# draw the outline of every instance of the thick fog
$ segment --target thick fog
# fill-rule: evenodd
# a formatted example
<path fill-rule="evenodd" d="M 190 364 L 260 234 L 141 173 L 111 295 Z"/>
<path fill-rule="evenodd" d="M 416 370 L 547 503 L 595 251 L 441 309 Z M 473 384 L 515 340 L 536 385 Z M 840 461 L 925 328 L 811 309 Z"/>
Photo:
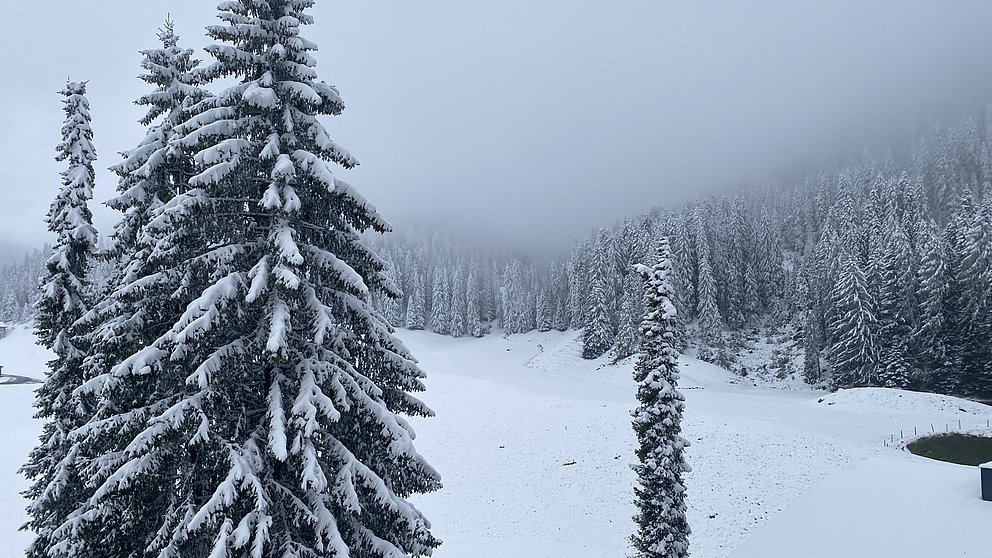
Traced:
<path fill-rule="evenodd" d="M 651 0 L 506 0 L 318 1 L 308 36 L 320 45 L 318 72 L 322 79 L 338 86 L 348 106 L 344 115 L 326 121 L 331 134 L 363 163 L 358 169 L 338 173 L 371 199 L 396 226 L 444 221 L 500 239 L 536 246 L 564 243 L 592 228 L 658 205 L 674 205 L 801 162 L 818 160 L 840 147 L 901 132 L 922 115 L 946 113 L 987 98 L 992 89 L 992 2 L 767 2 L 686 3 Z M 59 90 L 67 79 L 88 80 L 99 166 L 94 212 L 102 232 L 109 232 L 116 215 L 98 204 L 112 195 L 117 180 L 106 170 L 142 138 L 141 110 L 130 102 L 149 88 L 138 80 L 140 49 L 156 47 L 155 31 L 170 11 L 185 46 L 199 48 L 208 43 L 202 27 L 215 22 L 213 3 L 200 1 L 51 0 L 43 3 L 8 2 L 0 26 L 4 81 L 0 93 L 0 154 L 5 172 L 0 214 L 0 238 L 37 245 L 46 240 L 43 217 L 59 183 L 60 164 L 52 160 L 62 117 Z"/>

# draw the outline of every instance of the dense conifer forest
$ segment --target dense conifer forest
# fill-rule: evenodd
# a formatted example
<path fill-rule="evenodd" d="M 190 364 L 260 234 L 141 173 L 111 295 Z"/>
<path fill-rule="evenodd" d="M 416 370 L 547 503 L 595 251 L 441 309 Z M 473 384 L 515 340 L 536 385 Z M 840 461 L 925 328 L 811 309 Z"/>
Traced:
<path fill-rule="evenodd" d="M 781 374 L 800 374 L 810 384 L 838 387 L 889 386 L 992 399 L 992 349 L 987 342 L 992 331 L 992 157 L 990 153 L 992 130 L 970 117 L 957 127 L 939 128 L 903 158 L 905 163 L 866 155 L 856 163 L 821 168 L 791 182 L 771 181 L 734 194 L 692 202 L 679 209 L 659 208 L 592 232 L 566 255 L 550 261 L 527 257 L 523 251 L 470 250 L 442 231 L 397 235 L 376 241 L 404 295 L 400 300 L 378 298 L 378 306 L 394 325 L 452 335 L 482 335 L 493 327 L 509 332 L 582 329 L 585 357 L 594 358 L 608 352 L 617 360 L 633 355 L 638 349 L 637 325 L 643 310 L 639 283 L 630 266 L 652 260 L 652 250 L 661 236 L 672 238 L 674 301 L 679 310 L 679 344 L 704 358 L 746 374 L 750 371 L 738 358 L 760 335 L 785 341 L 775 360 L 758 365 Z"/>

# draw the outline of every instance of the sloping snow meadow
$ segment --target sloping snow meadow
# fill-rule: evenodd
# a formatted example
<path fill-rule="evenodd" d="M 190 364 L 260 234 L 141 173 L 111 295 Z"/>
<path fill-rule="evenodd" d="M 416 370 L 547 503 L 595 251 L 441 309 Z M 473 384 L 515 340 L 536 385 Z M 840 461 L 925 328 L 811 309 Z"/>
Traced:
<path fill-rule="evenodd" d="M 992 545 L 992 503 L 980 501 L 979 470 L 917 458 L 898 448 L 899 436 L 936 429 L 981 430 L 992 417 L 992 407 L 943 396 L 878 389 L 850 390 L 833 394 L 757 387 L 717 367 L 683 357 L 681 386 L 687 398 L 684 436 L 692 442 L 688 455 L 694 471 L 688 475 L 692 555 L 701 558 L 985 556 Z M 575 332 L 454 339 L 423 332 L 400 332 L 429 375 L 424 398 L 438 417 L 413 420 L 418 433 L 417 447 L 445 477 L 442 491 L 414 498 L 444 542 L 436 557 L 621 557 L 629 554 L 626 539 L 632 530 L 633 438 L 628 412 L 635 403 L 630 361 L 611 367 L 606 360 L 582 361 Z M 27 484 L 15 473 L 36 439 L 39 424 L 31 419 L 32 385 L 0 385 L 0 421 L 3 443 L 0 455 L 0 549 L 14 557 L 31 536 L 17 530 L 25 518 L 19 493 Z M 18 330 L 0 342 L 0 365 L 11 374 L 40 377 L 48 353 L 34 345 L 30 330 Z"/>

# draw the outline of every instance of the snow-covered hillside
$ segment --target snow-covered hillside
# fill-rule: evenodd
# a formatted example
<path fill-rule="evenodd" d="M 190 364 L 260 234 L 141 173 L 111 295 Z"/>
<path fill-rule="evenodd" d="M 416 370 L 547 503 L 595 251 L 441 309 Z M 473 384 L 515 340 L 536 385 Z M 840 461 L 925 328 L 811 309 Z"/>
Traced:
<path fill-rule="evenodd" d="M 974 431 L 992 419 L 992 408 L 944 396 L 879 389 L 850 390 L 832 394 L 754 387 L 714 365 L 684 358 L 681 385 L 686 395 L 685 435 L 693 444 L 687 455 L 694 470 L 688 476 L 692 555 L 699 558 L 881 556 L 983 556 L 992 545 L 992 504 L 979 500 L 978 469 L 933 462 L 883 444 L 883 438 L 946 424 Z M 627 411 L 635 405 L 630 362 L 610 367 L 605 360 L 582 361 L 576 334 L 556 332 L 455 339 L 422 332 L 400 332 L 429 375 L 424 400 L 437 412 L 436 418 L 413 421 L 418 432 L 417 447 L 444 476 L 444 490 L 415 498 L 416 503 L 433 521 L 435 533 L 445 541 L 436 557 L 620 557 L 628 554 L 626 538 L 632 532 L 633 438 Z M 23 504 L 17 493 L 27 486 L 15 473 L 35 440 L 39 425 L 31 419 L 32 385 L 1 385 L 0 420 L 4 427 L 0 474 L 0 547 L 14 556 L 31 538 L 16 529 L 24 521 Z M 0 362 L 5 372 L 39 377 L 47 358 L 26 329 L 0 341 Z"/>

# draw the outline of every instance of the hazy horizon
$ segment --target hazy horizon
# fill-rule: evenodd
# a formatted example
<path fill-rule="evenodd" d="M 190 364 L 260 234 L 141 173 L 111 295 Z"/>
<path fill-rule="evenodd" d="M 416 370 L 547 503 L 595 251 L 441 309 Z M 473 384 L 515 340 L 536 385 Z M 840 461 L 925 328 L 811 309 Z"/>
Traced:
<path fill-rule="evenodd" d="M 840 2 L 814 7 L 777 2 L 696 6 L 641 0 L 611 2 L 446 2 L 438 0 L 386 6 L 368 2 L 323 0 L 312 11 L 316 21 L 304 33 L 319 45 L 317 74 L 339 88 L 348 107 L 343 116 L 325 120 L 331 135 L 363 162 L 356 170 L 339 172 L 400 228 L 416 223 L 440 223 L 503 242 L 539 248 L 564 246 L 589 230 L 658 206 L 673 206 L 849 148 L 904 137 L 914 123 L 959 113 L 992 93 L 992 36 L 985 27 L 992 18 L 992 3 Z M 155 31 L 170 12 L 185 47 L 200 49 L 208 43 L 202 28 L 215 22 L 213 4 L 176 0 L 136 4 L 107 0 L 94 5 L 56 0 L 39 8 L 17 3 L 0 27 L 0 43 L 11 56 L 6 64 L 13 79 L 0 93 L 4 129 L 0 144 L 8 171 L 5 203 L 0 204 L 0 238 L 37 247 L 49 239 L 42 219 L 59 185 L 60 164 L 52 160 L 63 116 L 58 91 L 67 79 L 88 80 L 96 146 L 100 156 L 93 208 L 101 234 L 108 235 L 117 216 L 100 204 L 113 195 L 117 180 L 106 168 L 120 160 L 117 153 L 134 147 L 145 132 L 136 121 L 144 112 L 130 103 L 150 88 L 138 79 L 141 49 L 156 47 Z M 47 20 L 42 40 L 22 22 L 42 15 Z"/>

